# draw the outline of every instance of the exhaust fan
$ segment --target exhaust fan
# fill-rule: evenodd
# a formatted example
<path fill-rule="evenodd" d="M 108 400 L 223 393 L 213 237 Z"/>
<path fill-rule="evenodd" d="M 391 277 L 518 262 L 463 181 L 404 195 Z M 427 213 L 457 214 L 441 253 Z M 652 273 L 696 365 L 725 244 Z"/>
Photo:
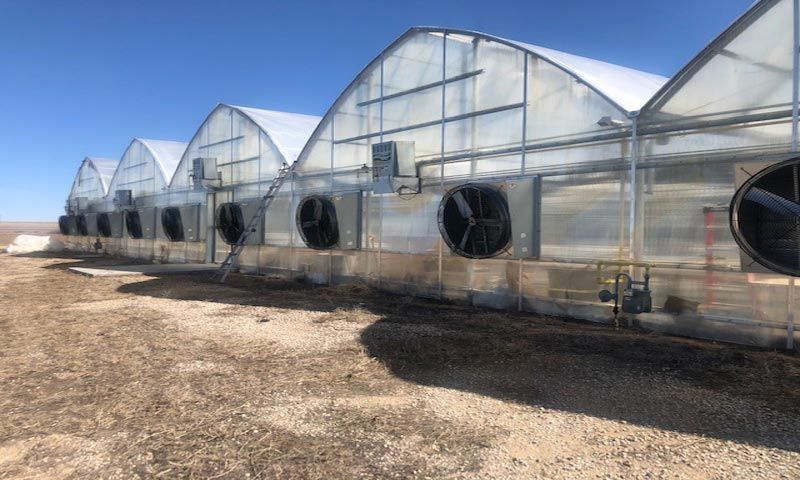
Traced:
<path fill-rule="evenodd" d="M 329 249 L 337 245 L 339 238 L 338 224 L 334 205 L 329 198 L 317 195 L 312 195 L 301 200 L 297 208 L 296 217 L 296 223 L 302 239 L 308 247 L 315 249 Z"/>
<path fill-rule="evenodd" d="M 97 222 L 97 228 L 99 236 L 107 237 L 111 237 L 112 233 L 111 222 L 108 213 L 99 213 L 96 220 Z"/>
<path fill-rule="evenodd" d="M 161 220 L 164 233 L 169 240 L 175 242 L 184 241 L 184 232 L 180 209 L 177 207 L 168 207 L 162 210 Z"/>
<path fill-rule="evenodd" d="M 62 235 L 68 235 L 70 234 L 69 223 L 69 217 L 67 216 L 60 216 L 58 220 L 59 230 Z"/>
<path fill-rule="evenodd" d="M 241 207 L 236 203 L 222 203 L 217 209 L 215 218 L 217 231 L 226 243 L 230 244 L 234 244 L 238 241 L 245 229 L 245 222 Z"/>
<path fill-rule="evenodd" d="M 498 191 L 489 186 L 476 184 L 467 184 L 451 189 L 443 198 L 438 209 L 438 224 L 441 235 L 452 251 L 459 255 L 469 258 L 487 258 L 495 256 L 505 250 L 509 243 L 511 231 L 509 210 L 506 201 Z"/>
<path fill-rule="evenodd" d="M 135 210 L 125 210 L 125 223 L 128 233 L 130 237 L 135 239 L 139 239 L 143 238 L 143 234 L 139 212 Z"/>
<path fill-rule="evenodd" d="M 734 239 L 740 247 L 752 260 L 773 271 L 794 276 L 800 276 L 800 158 L 795 158 L 766 168 L 751 176 L 739 189 L 733 197 L 730 208 L 730 226 Z M 743 270 L 750 265 L 742 265 Z"/>

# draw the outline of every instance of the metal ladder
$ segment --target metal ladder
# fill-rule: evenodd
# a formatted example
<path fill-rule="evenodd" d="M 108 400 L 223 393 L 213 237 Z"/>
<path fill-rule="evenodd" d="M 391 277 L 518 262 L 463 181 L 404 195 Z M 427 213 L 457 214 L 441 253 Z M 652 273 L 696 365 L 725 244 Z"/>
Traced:
<path fill-rule="evenodd" d="M 244 249 L 248 238 L 251 233 L 255 232 L 258 222 L 262 221 L 264 214 L 272 202 L 277 191 L 288 176 L 292 169 L 288 164 L 284 163 L 279 170 L 277 175 L 272 181 L 265 195 L 261 197 L 260 205 L 255 214 L 251 217 L 242 233 L 236 242 L 231 246 L 231 250 L 225 259 L 211 277 L 213 281 L 225 282 L 230 272 L 234 267 L 237 259 Z"/>

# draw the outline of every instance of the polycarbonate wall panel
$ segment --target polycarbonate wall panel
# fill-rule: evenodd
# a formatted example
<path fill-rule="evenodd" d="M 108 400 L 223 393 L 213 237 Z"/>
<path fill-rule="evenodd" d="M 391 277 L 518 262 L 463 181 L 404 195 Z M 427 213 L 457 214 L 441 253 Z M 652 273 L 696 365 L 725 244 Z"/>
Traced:
<path fill-rule="evenodd" d="M 537 57 L 529 56 L 528 72 L 526 136 L 527 142 L 535 144 L 578 141 L 602 134 L 610 134 L 623 131 L 618 127 L 599 126 L 598 121 L 604 117 L 609 117 L 613 120 L 620 122 L 620 126 L 629 126 L 630 122 L 625 115 L 584 83 L 567 74 L 559 68 Z"/>
<path fill-rule="evenodd" d="M 541 234 L 542 244 L 541 257 L 552 258 L 585 259 L 592 260 L 621 258 L 625 255 L 628 198 L 625 194 L 625 171 L 544 177 L 542 181 Z"/>
<path fill-rule="evenodd" d="M 436 120 L 441 118 L 441 88 L 432 87 L 406 94 L 398 95 L 411 90 L 442 81 L 442 54 L 443 44 L 441 36 L 425 33 L 420 33 L 411 36 L 385 54 L 383 65 L 384 78 L 383 85 L 383 97 L 395 97 L 384 100 L 383 111 L 383 130 L 400 128 Z"/>
<path fill-rule="evenodd" d="M 101 207 L 106 193 L 96 171 L 90 165 L 87 161 L 83 161 L 72 187 L 70 195 L 70 202 L 74 204 L 76 199 L 82 197 L 86 198 L 89 204 L 88 206 L 90 211 L 101 211 Z"/>
<path fill-rule="evenodd" d="M 645 114 L 649 120 L 677 124 L 704 119 L 734 118 L 754 114 L 791 109 L 792 95 L 793 0 L 779 0 L 757 17 L 736 30 L 730 39 L 726 39 L 710 57 L 704 60 L 699 69 L 677 84 L 674 91 L 656 103 L 655 110 Z"/>
<path fill-rule="evenodd" d="M 710 163 L 645 169 L 640 172 L 641 187 L 639 191 L 642 198 L 642 224 L 644 239 L 642 258 L 647 261 L 705 264 L 709 262 L 716 266 L 729 267 L 739 267 L 739 250 L 728 228 L 728 206 L 735 191 L 734 163 Z"/>

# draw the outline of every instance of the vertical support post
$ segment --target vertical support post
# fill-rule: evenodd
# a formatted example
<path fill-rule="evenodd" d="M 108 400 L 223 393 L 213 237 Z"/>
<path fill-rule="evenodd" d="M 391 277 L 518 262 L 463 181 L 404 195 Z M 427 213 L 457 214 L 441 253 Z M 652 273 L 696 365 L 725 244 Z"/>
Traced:
<path fill-rule="evenodd" d="M 637 190 L 637 174 L 639 150 L 638 145 L 638 113 L 632 116 L 631 150 L 630 155 L 631 159 L 630 172 L 630 193 L 629 200 L 630 204 L 629 227 L 629 259 L 633 261 L 637 261 L 639 256 L 638 247 L 638 236 L 636 231 L 638 191 Z"/>
<path fill-rule="evenodd" d="M 798 147 L 798 117 L 800 114 L 800 93 L 798 85 L 800 78 L 800 0 L 793 0 L 793 43 L 792 47 L 793 57 L 793 80 L 792 90 L 793 94 L 792 115 L 792 152 L 796 152 Z"/>
<path fill-rule="evenodd" d="M 711 207 L 705 207 L 704 212 L 705 244 L 705 263 L 706 267 L 705 282 L 705 301 L 706 305 L 711 305 L 715 303 L 715 294 L 714 289 L 715 281 L 714 272 L 712 268 L 714 264 L 714 256 L 713 252 L 715 240 L 714 231 L 715 213 Z"/>
<path fill-rule="evenodd" d="M 377 257 L 378 265 L 378 285 L 380 288 L 382 273 L 382 261 L 383 219 L 383 194 L 378 194 L 379 223 L 378 228 L 378 259 Z M 385 85 L 384 69 L 385 57 L 382 52 L 380 62 L 380 117 L 379 121 L 380 133 L 380 142 L 384 142 L 384 83 Z"/>
<path fill-rule="evenodd" d="M 524 176 L 526 172 L 526 154 L 527 132 L 527 116 L 528 94 L 528 66 L 529 54 L 525 51 L 523 65 L 523 102 L 521 144 L 521 156 L 520 175 Z M 523 270 L 524 262 L 521 257 L 518 262 L 518 284 L 517 307 L 518 311 L 522 312 L 523 294 Z"/>
<path fill-rule="evenodd" d="M 330 150 L 330 195 L 333 196 L 334 176 L 334 159 L 335 145 L 334 141 L 335 135 L 335 112 L 331 119 L 331 130 L 330 141 L 331 145 Z M 328 249 L 328 285 L 332 285 L 332 263 L 333 249 Z"/>
<path fill-rule="evenodd" d="M 440 148 L 440 178 L 439 187 L 440 199 L 444 194 L 444 179 L 445 165 L 444 161 L 445 155 L 445 144 L 446 90 L 447 30 L 443 30 L 442 55 L 442 69 L 441 76 L 442 80 L 441 93 L 441 107 Z M 438 244 L 438 272 L 437 276 L 438 280 L 438 298 L 443 299 L 443 241 L 440 237 Z"/>

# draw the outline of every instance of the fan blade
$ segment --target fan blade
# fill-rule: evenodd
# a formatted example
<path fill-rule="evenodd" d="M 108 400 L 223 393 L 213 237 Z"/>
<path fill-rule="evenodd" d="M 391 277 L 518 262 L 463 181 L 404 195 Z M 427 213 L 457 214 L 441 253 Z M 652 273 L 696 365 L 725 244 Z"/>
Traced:
<path fill-rule="evenodd" d="M 301 227 L 303 228 L 307 228 L 317 226 L 319 225 L 319 221 L 315 220 L 309 220 L 311 221 L 306 221 L 301 223 Z"/>
<path fill-rule="evenodd" d="M 323 214 L 323 206 L 321 201 L 317 199 L 314 199 L 314 219 L 319 222 L 322 218 Z"/>
<path fill-rule="evenodd" d="M 459 245 L 459 249 L 463 251 L 469 238 L 469 236 L 471 232 L 473 226 L 471 224 L 467 226 L 467 227 L 461 241 Z"/>
<path fill-rule="evenodd" d="M 468 218 L 473 216 L 473 212 L 469 204 L 464 196 L 462 191 L 457 191 L 452 197 L 456 204 L 458 208 L 459 212 L 463 218 Z"/>
<path fill-rule="evenodd" d="M 501 220 L 497 219 L 476 219 L 476 224 L 480 226 L 497 227 L 501 227 L 503 226 L 503 222 Z"/>
<path fill-rule="evenodd" d="M 745 194 L 744 198 L 748 200 L 763 206 L 775 213 L 780 215 L 800 217 L 800 204 L 775 194 L 759 188 L 754 187 Z"/>

